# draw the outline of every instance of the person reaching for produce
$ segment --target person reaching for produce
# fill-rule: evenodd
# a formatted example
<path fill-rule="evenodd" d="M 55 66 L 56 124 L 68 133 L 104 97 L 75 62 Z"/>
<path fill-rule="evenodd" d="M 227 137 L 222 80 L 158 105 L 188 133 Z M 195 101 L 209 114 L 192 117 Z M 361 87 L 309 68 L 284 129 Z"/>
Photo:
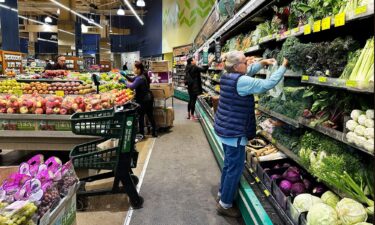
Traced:
<path fill-rule="evenodd" d="M 140 134 L 144 136 L 144 117 L 146 114 L 152 126 L 152 136 L 157 138 L 156 129 L 156 124 L 154 118 L 153 112 L 153 108 L 154 98 L 150 89 L 150 79 L 147 75 L 144 66 L 140 61 L 136 61 L 134 65 L 134 70 L 135 78 L 131 78 L 127 76 L 124 77 L 129 81 L 126 85 L 129 89 L 135 90 L 135 98 L 136 102 L 140 105 L 139 114 L 139 126 Z"/>
<path fill-rule="evenodd" d="M 202 84 L 201 75 L 199 74 L 207 72 L 208 68 L 207 66 L 203 67 L 196 66 L 196 62 L 194 58 L 189 58 L 187 61 L 187 65 L 185 69 L 186 76 L 185 78 L 185 82 L 187 86 L 189 96 L 188 109 L 188 114 L 187 119 L 196 120 L 198 119 L 194 116 L 195 110 L 195 106 L 198 96 L 202 94 L 203 90 L 202 89 Z M 209 63 L 210 65 L 211 63 L 211 59 Z"/>
<path fill-rule="evenodd" d="M 255 63 L 251 63 L 253 59 L 245 57 L 244 53 L 240 51 L 233 51 L 228 53 L 223 57 L 226 73 L 221 77 L 220 84 L 221 89 L 219 103 L 217 112 L 215 116 L 214 130 L 221 140 L 224 151 L 224 164 L 217 201 L 217 210 L 219 214 L 231 217 L 241 217 L 240 211 L 233 204 L 234 198 L 244 166 L 245 158 L 245 147 L 249 139 L 255 138 L 256 130 L 254 94 L 258 94 L 266 92 L 276 86 L 280 81 L 286 71 L 286 67 L 289 61 L 285 58 L 281 66 L 267 79 L 259 79 L 251 77 L 260 71 L 262 67 L 275 64 L 276 59 L 265 59 Z"/>

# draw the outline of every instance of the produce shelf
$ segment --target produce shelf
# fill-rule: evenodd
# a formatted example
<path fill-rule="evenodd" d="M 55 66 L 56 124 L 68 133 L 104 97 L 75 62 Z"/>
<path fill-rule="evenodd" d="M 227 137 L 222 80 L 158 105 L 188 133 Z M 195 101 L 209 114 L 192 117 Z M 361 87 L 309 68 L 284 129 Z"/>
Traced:
<path fill-rule="evenodd" d="M 305 166 L 303 164 L 300 159 L 300 157 L 290 150 L 283 145 L 277 142 L 277 140 L 273 139 L 271 135 L 265 131 L 261 131 L 257 133 L 275 146 L 275 147 L 281 151 L 305 170 L 309 172 L 309 169 Z M 343 198 L 346 196 L 337 190 L 337 188 L 333 187 L 325 182 L 323 181 L 319 181 L 321 182 L 338 195 L 342 198 Z M 312 176 L 316 178 L 315 176 L 311 174 Z"/>
<path fill-rule="evenodd" d="M 303 75 L 301 79 L 302 84 L 303 83 L 315 85 L 324 86 L 333 88 L 342 89 L 354 92 L 373 94 L 374 92 L 374 84 L 372 83 L 367 83 L 354 81 L 350 81 L 342 79 L 325 77 L 317 76 L 309 76 Z"/>
<path fill-rule="evenodd" d="M 254 45 L 256 46 L 253 46 L 244 51 L 245 54 L 248 54 L 253 53 L 262 49 L 260 47 L 259 45 Z"/>
<path fill-rule="evenodd" d="M 70 121 L 70 119 L 71 115 L 55 115 L 37 114 L 0 114 L 0 119 L 3 120 L 7 119 L 8 120 L 51 120 L 66 121 Z"/>
<path fill-rule="evenodd" d="M 296 128 L 299 128 L 300 126 L 299 122 L 298 121 L 285 116 L 279 113 L 272 111 L 268 110 L 260 105 L 259 104 L 257 109 L 262 112 L 269 115 L 270 116 L 280 120 L 281 121 L 286 123 Z"/>
<path fill-rule="evenodd" d="M 284 75 L 284 77 L 297 78 L 301 78 L 302 74 L 302 72 L 295 72 L 291 70 L 287 70 Z M 258 75 L 265 76 L 267 74 L 267 70 L 266 69 L 262 69 L 256 74 Z"/>
<path fill-rule="evenodd" d="M 330 137 L 347 145 L 357 150 L 372 156 L 374 156 L 374 154 L 370 152 L 369 152 L 362 148 L 350 143 L 347 141 L 345 133 L 329 128 L 325 127 L 321 125 L 318 125 L 314 127 L 310 125 L 310 120 L 302 118 L 299 119 L 300 124 L 301 124 L 311 129 L 319 132 Z"/>
<path fill-rule="evenodd" d="M 80 82 L 78 83 L 83 84 L 83 81 L 79 80 L 61 80 L 45 79 L 16 79 L 17 82 L 22 82 L 27 83 L 36 82 L 47 83 L 64 82 Z"/>

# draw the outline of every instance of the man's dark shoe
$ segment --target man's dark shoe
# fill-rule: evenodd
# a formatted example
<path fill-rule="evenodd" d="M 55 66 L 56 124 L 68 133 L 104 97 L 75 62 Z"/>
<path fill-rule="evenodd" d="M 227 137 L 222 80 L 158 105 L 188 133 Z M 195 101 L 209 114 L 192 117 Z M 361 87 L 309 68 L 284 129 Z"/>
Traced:
<path fill-rule="evenodd" d="M 218 213 L 224 216 L 233 217 L 233 218 L 237 218 L 241 217 L 241 214 L 239 209 L 235 207 L 233 207 L 226 209 L 221 206 L 220 203 L 217 203 L 217 207 L 216 209 Z"/>

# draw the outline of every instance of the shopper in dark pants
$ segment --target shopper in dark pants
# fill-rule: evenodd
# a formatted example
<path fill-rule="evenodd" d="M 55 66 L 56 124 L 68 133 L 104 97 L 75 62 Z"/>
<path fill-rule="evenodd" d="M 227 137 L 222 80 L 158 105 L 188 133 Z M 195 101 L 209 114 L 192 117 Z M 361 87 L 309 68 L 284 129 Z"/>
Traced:
<path fill-rule="evenodd" d="M 263 93 L 271 89 L 277 85 L 284 75 L 288 62 L 285 58 L 282 66 L 267 79 L 259 79 L 251 77 L 260 71 L 262 67 L 276 63 L 276 59 L 266 59 L 256 63 L 250 63 L 250 59 L 246 58 L 243 52 L 237 51 L 227 53 L 224 57 L 226 74 L 221 77 L 220 84 L 220 96 L 218 109 L 215 115 L 215 123 L 214 128 L 222 143 L 224 154 L 224 166 L 222 172 L 221 181 L 217 201 L 217 211 L 223 215 L 233 217 L 240 217 L 241 215 L 239 210 L 233 206 L 233 202 L 244 167 L 245 157 L 245 147 L 249 139 L 253 139 L 256 133 L 255 104 L 253 95 Z"/>
<path fill-rule="evenodd" d="M 153 108 L 154 98 L 150 89 L 150 80 L 146 73 L 146 72 L 142 63 L 137 60 L 134 65 L 134 69 L 133 71 L 136 76 L 135 78 L 131 78 L 127 76 L 125 76 L 128 81 L 127 87 L 135 91 L 135 98 L 136 102 L 140 105 L 139 114 L 139 126 L 140 134 L 144 136 L 144 118 L 146 114 L 152 126 L 152 136 L 157 138 L 156 130 L 156 126 L 153 113 Z"/>
<path fill-rule="evenodd" d="M 198 96 L 202 94 L 203 90 L 202 91 L 202 86 L 201 73 L 203 73 L 207 72 L 208 68 L 209 67 L 200 67 L 196 65 L 196 61 L 192 58 L 187 59 L 187 65 L 185 70 L 186 74 L 185 80 L 186 84 L 188 87 L 189 100 L 188 107 L 188 114 L 187 119 L 195 120 L 197 119 L 194 114 L 195 114 L 195 106 Z"/>

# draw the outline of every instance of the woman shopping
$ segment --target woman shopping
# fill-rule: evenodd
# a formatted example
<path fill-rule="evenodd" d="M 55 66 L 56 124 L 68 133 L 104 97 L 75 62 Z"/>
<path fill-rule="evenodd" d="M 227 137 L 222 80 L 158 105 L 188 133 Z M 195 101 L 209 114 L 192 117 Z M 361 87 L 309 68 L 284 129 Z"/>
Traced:
<path fill-rule="evenodd" d="M 237 217 L 241 216 L 239 209 L 233 206 L 233 202 L 244 167 L 245 157 L 245 147 L 249 139 L 253 139 L 256 133 L 255 108 L 254 94 L 261 94 L 271 89 L 277 85 L 283 77 L 289 62 L 285 59 L 281 66 L 267 79 L 259 79 L 252 77 L 254 75 L 265 66 L 276 64 L 276 59 L 266 59 L 259 62 L 252 63 L 254 59 L 246 58 L 242 51 L 234 51 L 226 54 L 224 58 L 226 73 L 220 78 L 220 98 L 217 112 L 215 116 L 215 123 L 214 128 L 222 143 L 224 154 L 224 163 L 219 190 L 217 198 L 217 211 L 224 216 Z"/>
<path fill-rule="evenodd" d="M 202 89 L 201 73 L 203 73 L 207 72 L 208 68 L 209 67 L 204 67 L 204 68 L 197 66 L 196 63 L 195 59 L 191 58 L 190 57 L 187 61 L 187 65 L 185 70 L 186 74 L 186 84 L 188 87 L 189 100 L 188 107 L 188 114 L 187 119 L 196 120 L 198 119 L 194 116 L 195 110 L 195 106 L 198 96 L 202 94 L 203 90 Z"/>
<path fill-rule="evenodd" d="M 135 98 L 136 102 L 140 105 L 139 114 L 139 126 L 140 134 L 144 136 L 144 117 L 146 114 L 152 126 L 152 136 L 157 138 L 156 130 L 156 126 L 153 113 L 153 108 L 154 98 L 150 89 L 150 80 L 146 73 L 144 66 L 140 61 L 135 61 L 133 73 L 136 75 L 134 79 L 127 76 L 124 77 L 130 82 L 127 82 L 127 87 L 135 91 Z"/>

